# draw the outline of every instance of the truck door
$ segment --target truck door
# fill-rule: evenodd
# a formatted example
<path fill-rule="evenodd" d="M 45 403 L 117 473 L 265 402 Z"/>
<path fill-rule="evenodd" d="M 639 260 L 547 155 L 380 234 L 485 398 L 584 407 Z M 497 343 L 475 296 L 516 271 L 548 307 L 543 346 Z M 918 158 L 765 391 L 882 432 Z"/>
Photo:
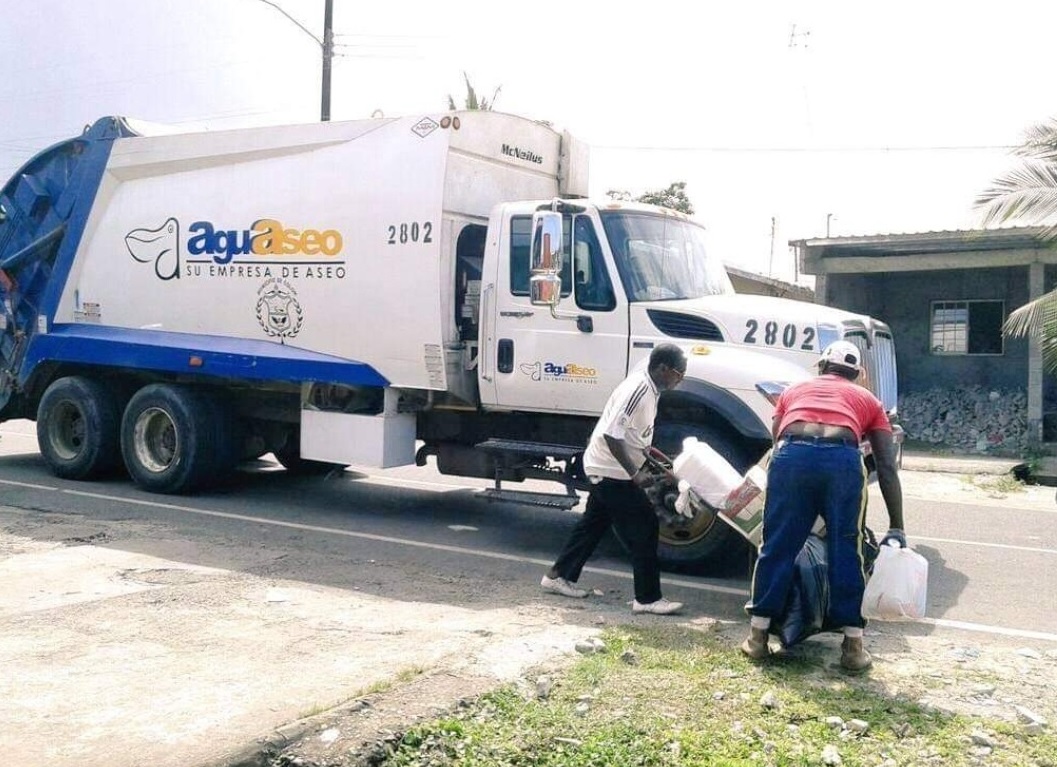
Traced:
<path fill-rule="evenodd" d="M 628 308 L 615 289 L 611 259 L 603 248 L 594 223 L 587 213 L 564 216 L 561 285 L 562 302 L 554 316 L 548 308 L 532 305 L 529 290 L 529 260 L 532 230 L 532 214 L 508 216 L 503 229 L 491 280 L 486 278 L 484 310 L 489 314 L 490 326 L 484 331 L 485 359 L 479 368 L 482 402 L 500 409 L 597 415 L 602 409 L 610 393 L 626 375 L 628 358 Z"/>

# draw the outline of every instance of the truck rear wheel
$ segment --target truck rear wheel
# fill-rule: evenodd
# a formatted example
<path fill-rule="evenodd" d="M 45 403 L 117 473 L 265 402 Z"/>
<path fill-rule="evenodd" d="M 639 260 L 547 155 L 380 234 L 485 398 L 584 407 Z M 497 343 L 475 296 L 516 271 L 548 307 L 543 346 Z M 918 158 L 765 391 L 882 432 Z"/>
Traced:
<path fill-rule="evenodd" d="M 708 511 L 701 511 L 691 520 L 666 523 L 662 519 L 660 531 L 659 552 L 662 568 L 670 571 L 693 572 L 717 572 L 727 568 L 740 557 L 747 559 L 751 549 L 747 541 L 731 527 Z M 682 441 L 687 437 L 693 436 L 707 443 L 740 472 L 747 470 L 755 459 L 748 446 L 738 441 L 727 432 L 714 426 L 689 422 L 667 422 L 659 421 L 655 430 L 654 445 L 674 460 L 682 449 Z"/>
<path fill-rule="evenodd" d="M 36 426 L 39 449 L 52 472 L 63 479 L 88 480 L 113 471 L 120 465 L 120 411 L 117 396 L 103 383 L 81 376 L 59 378 L 47 388 L 38 406 Z"/>
<path fill-rule="evenodd" d="M 224 476 L 234 461 L 234 452 L 231 448 L 232 432 L 220 404 L 209 393 L 178 385 L 164 384 L 151 384 L 139 390 L 128 403 L 121 423 L 121 448 L 127 470 L 137 485 L 151 492 L 174 494 L 191 492 Z"/>

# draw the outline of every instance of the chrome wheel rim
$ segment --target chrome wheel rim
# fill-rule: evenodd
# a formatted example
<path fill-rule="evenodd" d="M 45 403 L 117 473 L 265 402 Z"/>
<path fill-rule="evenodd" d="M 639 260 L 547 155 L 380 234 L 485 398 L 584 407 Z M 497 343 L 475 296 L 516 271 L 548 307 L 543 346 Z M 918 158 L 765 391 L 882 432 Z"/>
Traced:
<path fill-rule="evenodd" d="M 84 415 L 80 407 L 72 401 L 64 401 L 54 408 L 52 417 L 48 421 L 48 442 L 59 458 L 66 461 L 71 461 L 77 458 L 84 449 L 87 427 Z"/>
<path fill-rule="evenodd" d="M 161 473 L 170 468 L 179 459 L 179 433 L 176 425 L 168 413 L 160 408 L 153 407 L 144 410 L 137 416 L 134 427 L 134 451 L 137 461 L 143 468 L 152 473 Z"/>

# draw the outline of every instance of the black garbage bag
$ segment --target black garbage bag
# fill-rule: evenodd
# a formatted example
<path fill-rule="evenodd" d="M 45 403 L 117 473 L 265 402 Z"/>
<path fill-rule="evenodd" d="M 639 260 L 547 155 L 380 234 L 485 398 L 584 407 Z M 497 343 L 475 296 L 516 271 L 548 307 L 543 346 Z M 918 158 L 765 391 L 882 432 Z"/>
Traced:
<path fill-rule="evenodd" d="M 792 583 L 785 607 L 780 615 L 772 619 L 770 633 L 777 635 L 783 647 L 790 647 L 817 633 L 841 630 L 842 626 L 833 626 L 828 617 L 829 593 L 826 539 L 811 533 L 795 561 Z M 871 530 L 867 528 L 864 546 L 864 557 L 867 573 L 871 573 L 878 551 L 876 540 Z"/>

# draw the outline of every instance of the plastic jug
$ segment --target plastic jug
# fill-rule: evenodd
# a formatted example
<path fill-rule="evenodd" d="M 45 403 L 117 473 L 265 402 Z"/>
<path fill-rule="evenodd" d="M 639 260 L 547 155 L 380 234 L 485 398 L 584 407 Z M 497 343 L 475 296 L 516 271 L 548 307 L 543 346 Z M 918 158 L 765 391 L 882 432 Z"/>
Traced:
<path fill-rule="evenodd" d="M 688 437 L 683 442 L 683 451 L 673 460 L 673 472 L 681 480 L 687 481 L 696 494 L 710 505 L 716 508 L 722 507 L 728 495 L 742 483 L 742 476 L 717 452 L 710 446 L 694 437 Z"/>

